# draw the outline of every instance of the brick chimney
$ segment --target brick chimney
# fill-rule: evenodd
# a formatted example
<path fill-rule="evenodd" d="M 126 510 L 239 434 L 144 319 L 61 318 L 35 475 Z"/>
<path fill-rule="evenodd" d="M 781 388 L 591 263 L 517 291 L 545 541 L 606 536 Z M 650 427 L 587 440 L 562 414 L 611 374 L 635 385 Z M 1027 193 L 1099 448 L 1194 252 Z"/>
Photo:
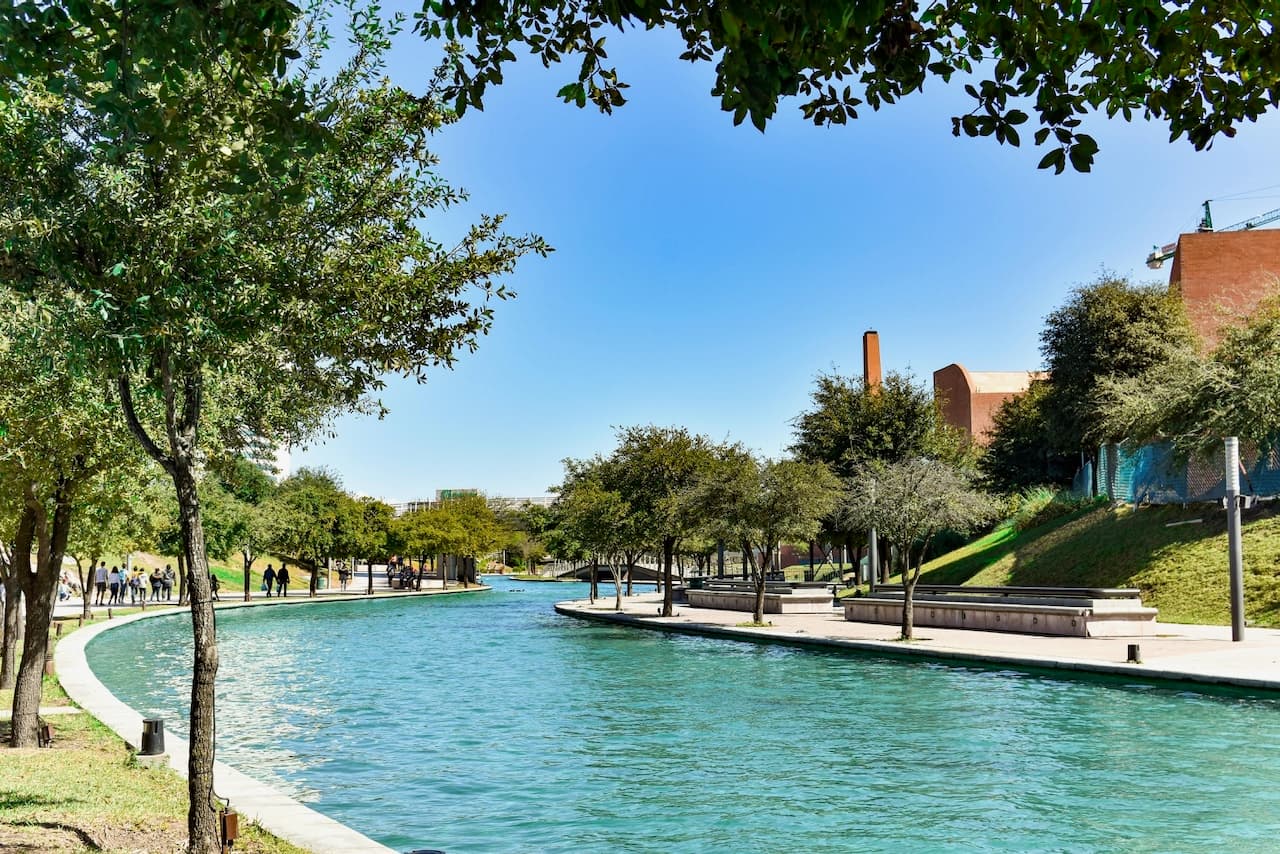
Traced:
<path fill-rule="evenodd" d="M 874 390 L 880 388 L 882 376 L 880 350 L 878 332 L 870 330 L 863 334 L 863 345 L 864 385 L 868 390 Z"/>

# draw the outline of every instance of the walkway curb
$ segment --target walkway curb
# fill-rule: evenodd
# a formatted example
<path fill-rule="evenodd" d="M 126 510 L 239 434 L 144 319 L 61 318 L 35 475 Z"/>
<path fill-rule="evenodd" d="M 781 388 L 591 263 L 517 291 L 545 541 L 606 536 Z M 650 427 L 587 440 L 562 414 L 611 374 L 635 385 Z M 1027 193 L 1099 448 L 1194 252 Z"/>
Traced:
<path fill-rule="evenodd" d="M 584 608 L 571 601 L 555 603 L 556 613 L 585 620 L 686 635 L 713 637 L 739 641 L 831 650 L 870 652 L 889 657 L 998 665 L 1036 671 L 1048 670 L 1092 673 L 1136 679 L 1146 682 L 1225 686 L 1265 692 L 1280 692 L 1280 680 L 1263 679 L 1152 668 L 1141 665 L 1100 662 L 1083 659 L 1063 659 L 915 646 L 896 641 L 836 638 L 795 632 L 785 634 L 775 628 L 752 628 L 693 622 L 671 622 L 659 617 L 646 617 L 628 613 Z"/>
<path fill-rule="evenodd" d="M 214 780 L 216 793 L 230 803 L 240 815 L 256 822 L 273 835 L 318 854 L 396 854 L 395 850 L 383 845 L 215 759 Z M 122 738 L 131 749 L 136 749 L 142 734 L 143 716 L 114 696 L 97 678 L 88 665 L 85 651 L 88 644 L 102 632 L 137 621 L 162 617 L 190 617 L 186 608 L 137 613 L 88 625 L 60 639 L 55 648 L 54 662 L 62 688 L 74 701 Z M 357 600 L 367 601 L 485 591 L 491 588 L 481 586 L 462 590 L 409 592 L 371 597 L 366 594 L 346 596 L 300 597 L 297 602 L 269 600 L 218 604 L 216 610 L 230 610 L 243 607 L 301 605 Z M 166 732 L 167 763 L 186 780 L 190 743 Z"/>

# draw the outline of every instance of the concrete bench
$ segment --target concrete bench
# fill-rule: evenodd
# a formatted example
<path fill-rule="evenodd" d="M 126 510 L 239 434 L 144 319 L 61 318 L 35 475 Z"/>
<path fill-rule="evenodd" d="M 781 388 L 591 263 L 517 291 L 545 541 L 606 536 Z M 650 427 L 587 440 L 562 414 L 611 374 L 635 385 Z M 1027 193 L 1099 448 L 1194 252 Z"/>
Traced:
<path fill-rule="evenodd" d="M 785 590 L 771 591 L 767 589 L 764 596 L 764 612 L 772 614 L 791 613 L 831 613 L 833 605 L 832 594 L 826 590 L 793 590 L 789 588 Z M 756 596 L 755 590 L 696 590 L 690 589 L 686 593 L 689 606 L 725 610 L 742 611 L 750 613 L 754 611 Z"/>
<path fill-rule="evenodd" d="M 1125 590 L 1123 595 L 1085 596 L 1076 588 L 954 588 L 976 592 L 921 592 L 918 587 L 913 599 L 913 623 L 918 626 L 925 626 L 1086 637 L 1150 636 L 1155 633 L 1157 609 L 1143 606 L 1136 590 Z M 899 588 L 879 591 L 868 596 L 842 599 L 845 619 L 851 621 L 896 624 L 901 623 L 903 595 Z"/>

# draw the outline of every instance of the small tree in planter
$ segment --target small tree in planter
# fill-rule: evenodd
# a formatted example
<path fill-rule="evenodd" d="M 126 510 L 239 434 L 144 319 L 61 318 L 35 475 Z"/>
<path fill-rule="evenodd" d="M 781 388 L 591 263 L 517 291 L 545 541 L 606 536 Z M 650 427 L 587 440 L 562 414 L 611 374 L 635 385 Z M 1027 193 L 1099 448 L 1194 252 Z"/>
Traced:
<path fill-rule="evenodd" d="M 946 530 L 966 534 L 996 514 L 996 504 L 989 495 L 972 487 L 967 479 L 953 467 L 936 460 L 918 458 L 891 463 L 873 461 L 860 466 L 851 479 L 847 493 L 845 512 L 850 523 L 876 528 L 904 557 L 903 582 L 904 593 L 901 638 L 910 641 L 913 636 L 913 595 L 925 554 L 934 537 Z"/>

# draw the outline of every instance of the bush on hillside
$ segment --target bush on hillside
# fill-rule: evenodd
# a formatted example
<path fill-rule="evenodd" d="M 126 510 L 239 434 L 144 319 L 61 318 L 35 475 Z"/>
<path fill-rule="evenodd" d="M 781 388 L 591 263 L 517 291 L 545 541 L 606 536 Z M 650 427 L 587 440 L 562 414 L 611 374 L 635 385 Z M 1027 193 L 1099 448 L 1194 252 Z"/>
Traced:
<path fill-rule="evenodd" d="M 1088 498 L 1048 486 L 1038 486 L 1026 489 L 1009 497 L 1004 521 L 996 528 L 1009 528 L 1021 532 L 1083 509 L 1108 503 L 1106 497 Z"/>

